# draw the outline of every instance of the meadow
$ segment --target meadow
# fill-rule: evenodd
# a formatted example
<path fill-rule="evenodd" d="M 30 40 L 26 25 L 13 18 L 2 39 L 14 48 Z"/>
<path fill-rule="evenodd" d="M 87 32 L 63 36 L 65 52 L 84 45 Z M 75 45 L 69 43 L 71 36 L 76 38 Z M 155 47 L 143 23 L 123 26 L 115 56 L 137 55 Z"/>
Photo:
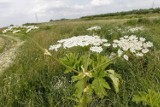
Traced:
<path fill-rule="evenodd" d="M 111 86 L 111 89 L 104 89 L 108 93 L 102 98 L 98 97 L 97 93 L 93 93 L 91 102 L 87 103 L 87 107 L 160 107 L 160 41 L 160 19 L 159 15 L 150 13 L 152 14 L 145 14 L 140 18 L 135 18 L 121 17 L 116 19 L 111 17 L 107 18 L 99 18 L 95 20 L 86 20 L 82 19 L 66 20 L 55 21 L 37 24 L 37 26 L 40 28 L 27 34 L 24 32 L 19 32 L 14 34 L 10 33 L 7 34 L 25 41 L 25 43 L 19 48 L 17 56 L 13 63 L 0 77 L 0 107 L 73 107 L 78 104 L 77 102 L 72 99 L 72 97 L 75 91 L 74 83 L 71 79 L 72 76 L 75 75 L 73 72 L 65 74 L 64 71 L 67 69 L 53 58 L 59 59 L 64 57 L 68 54 L 73 53 L 78 53 L 82 55 L 86 52 L 87 48 L 83 48 L 77 47 L 69 49 L 61 49 L 58 51 L 49 51 L 52 55 L 53 59 L 49 56 L 45 55 L 43 49 L 48 49 L 50 45 L 54 45 L 58 40 L 81 35 L 92 35 L 92 33 L 85 30 L 93 26 L 99 26 L 102 28 L 96 32 L 97 35 L 110 41 L 117 39 L 126 35 L 135 35 L 138 37 L 144 37 L 148 41 L 153 42 L 153 46 L 151 50 L 147 54 L 140 58 L 138 57 L 132 57 L 127 61 L 119 57 L 104 69 L 114 69 L 114 71 L 122 77 L 119 84 L 119 91 L 115 92 L 112 88 L 114 87 L 109 80 L 108 84 Z M 142 27 L 144 29 L 133 31 L 138 27 Z M 104 50 L 110 53 L 112 50 Z M 154 18 L 150 18 L 151 15 Z"/>

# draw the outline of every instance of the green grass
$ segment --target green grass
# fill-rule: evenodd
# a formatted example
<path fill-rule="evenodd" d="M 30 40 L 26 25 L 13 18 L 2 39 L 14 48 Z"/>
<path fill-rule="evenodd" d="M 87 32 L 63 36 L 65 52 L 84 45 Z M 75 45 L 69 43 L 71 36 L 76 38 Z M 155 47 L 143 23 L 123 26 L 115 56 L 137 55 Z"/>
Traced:
<path fill-rule="evenodd" d="M 5 40 L 2 38 L 0 38 L 0 53 L 3 52 L 3 51 L 5 47 Z"/>
<path fill-rule="evenodd" d="M 102 37 L 104 37 L 110 40 L 124 36 L 121 32 L 114 30 L 112 36 L 107 29 L 114 29 L 117 27 L 124 28 L 130 26 L 144 26 L 146 30 L 135 33 L 137 36 L 141 36 L 147 38 L 147 40 L 153 41 L 155 45 L 154 49 L 145 57 L 140 59 L 132 58 L 132 60 L 126 63 L 126 61 L 119 59 L 114 63 L 116 64 L 109 66 L 122 76 L 123 81 L 121 84 L 120 91 L 117 95 L 114 91 L 108 91 L 109 95 L 103 99 L 100 99 L 95 96 L 92 102 L 88 107 L 144 107 L 141 105 L 136 105 L 132 100 L 133 95 L 140 91 L 147 91 L 148 89 L 152 89 L 158 92 L 160 91 L 160 50 L 159 52 L 160 46 L 159 42 L 160 40 L 160 30 L 159 32 L 160 24 L 160 19 L 148 19 L 146 16 L 146 19 L 141 19 L 127 20 L 123 19 L 105 20 L 71 20 L 57 21 L 49 23 L 45 23 L 38 25 L 41 28 L 37 31 L 31 32 L 30 34 L 26 35 L 23 34 L 13 35 L 21 38 L 26 41 L 24 45 L 20 48 L 20 51 L 13 65 L 9 68 L 1 76 L 0 87 L 0 106 L 3 107 L 71 107 L 75 105 L 74 101 L 69 100 L 74 91 L 71 84 L 70 79 L 71 75 L 65 74 L 63 72 L 65 68 L 61 65 L 55 61 L 44 55 L 43 51 L 39 49 L 39 47 L 35 44 L 38 43 L 42 48 L 48 49 L 49 45 L 55 44 L 57 40 L 64 38 L 81 35 L 90 34 L 85 30 L 89 27 L 94 25 L 98 25 L 102 27 L 102 30 L 98 34 Z M 70 49 L 66 50 L 62 50 L 58 52 L 52 52 L 53 56 L 57 58 L 61 57 L 70 52 L 81 52 L 81 49 Z M 62 81 L 62 86 L 58 87 L 58 81 Z M 133 33 L 125 33 L 130 35 Z"/>

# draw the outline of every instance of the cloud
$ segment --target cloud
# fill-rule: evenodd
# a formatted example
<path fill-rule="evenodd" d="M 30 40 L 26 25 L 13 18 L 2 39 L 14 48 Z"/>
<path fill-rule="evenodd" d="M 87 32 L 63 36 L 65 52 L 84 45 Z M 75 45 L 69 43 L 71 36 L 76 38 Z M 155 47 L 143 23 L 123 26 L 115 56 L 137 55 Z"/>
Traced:
<path fill-rule="evenodd" d="M 114 1 L 112 0 L 92 0 L 91 3 L 94 7 L 95 6 L 108 5 L 110 4 Z"/>
<path fill-rule="evenodd" d="M 82 16 L 98 14 L 104 13 L 108 13 L 120 11 L 126 11 L 134 9 L 147 8 L 151 8 L 152 6 L 153 0 L 0 0 L 0 14 L 1 12 L 0 19 L 0 27 L 12 24 L 22 24 L 28 22 L 36 22 L 36 19 L 35 14 L 37 14 L 39 22 L 49 21 L 51 19 L 72 18 L 77 18 Z M 160 0 L 155 0 L 154 7 L 160 7 Z"/>

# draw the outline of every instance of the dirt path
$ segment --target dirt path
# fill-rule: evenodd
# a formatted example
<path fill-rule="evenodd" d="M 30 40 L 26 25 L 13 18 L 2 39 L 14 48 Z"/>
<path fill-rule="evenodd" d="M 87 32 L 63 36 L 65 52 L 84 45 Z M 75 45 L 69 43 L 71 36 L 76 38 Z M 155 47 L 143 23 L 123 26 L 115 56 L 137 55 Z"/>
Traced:
<path fill-rule="evenodd" d="M 4 46 L 3 52 L 0 53 L 0 74 L 6 69 L 13 63 L 17 53 L 18 49 L 24 42 L 25 41 L 22 41 L 19 39 L 18 38 L 6 35 L 0 35 L 1 40 L 3 39 L 5 43 L 5 48 Z"/>

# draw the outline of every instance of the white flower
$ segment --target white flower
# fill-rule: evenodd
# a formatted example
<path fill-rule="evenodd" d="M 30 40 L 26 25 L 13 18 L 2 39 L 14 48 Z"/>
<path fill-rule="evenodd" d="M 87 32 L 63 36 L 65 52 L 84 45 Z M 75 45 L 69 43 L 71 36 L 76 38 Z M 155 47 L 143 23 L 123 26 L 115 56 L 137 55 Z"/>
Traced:
<path fill-rule="evenodd" d="M 116 53 L 112 52 L 109 57 L 111 59 L 116 56 Z"/>
<path fill-rule="evenodd" d="M 136 53 L 136 56 L 141 57 L 144 55 L 141 53 Z"/>
<path fill-rule="evenodd" d="M 136 56 L 141 56 L 142 58 L 143 54 L 145 54 L 149 52 L 149 48 L 153 47 L 153 43 L 149 41 L 147 42 L 146 43 L 146 39 L 142 37 L 139 38 L 134 35 L 130 35 L 132 36 L 126 36 L 122 37 L 118 40 L 114 40 L 112 45 L 114 49 L 115 48 L 118 48 L 118 56 L 120 57 L 123 53 L 124 52 L 129 52 Z"/>
<path fill-rule="evenodd" d="M 28 26 L 18 25 L 14 25 L 16 26 L 11 26 L 1 32 L 4 33 L 8 33 L 6 32 L 12 31 L 12 33 L 16 33 L 21 31 L 19 30 L 23 30 L 21 29 L 26 30 L 26 33 L 30 32 L 31 30 L 38 29 L 40 27 L 32 26 Z"/>
<path fill-rule="evenodd" d="M 115 49 L 118 45 L 117 44 L 113 44 L 113 46 Z"/>
<path fill-rule="evenodd" d="M 123 52 L 123 51 L 119 49 L 118 51 L 118 55 L 119 57 L 122 56 Z"/>
<path fill-rule="evenodd" d="M 49 47 L 49 50 L 53 50 L 58 51 L 58 48 L 62 47 L 61 46 L 61 44 L 56 44 L 58 45 L 53 45 Z"/>
<path fill-rule="evenodd" d="M 115 43 L 116 43 L 120 42 L 117 40 L 112 41 Z"/>
<path fill-rule="evenodd" d="M 140 37 L 140 41 L 144 42 L 146 39 L 142 37 Z"/>
<path fill-rule="evenodd" d="M 108 40 L 106 39 L 102 39 L 102 42 L 108 42 Z"/>
<path fill-rule="evenodd" d="M 96 30 L 100 30 L 102 28 L 99 26 L 94 26 L 87 29 L 89 31 Z"/>
<path fill-rule="evenodd" d="M 100 47 L 94 46 L 96 47 L 92 47 L 89 49 L 93 52 L 101 53 L 103 51 L 102 47 Z"/>
<path fill-rule="evenodd" d="M 130 48 L 131 53 L 135 53 L 137 51 L 133 48 Z"/>
<path fill-rule="evenodd" d="M 144 30 L 143 26 L 141 26 L 139 27 L 130 28 L 129 26 L 128 31 L 134 33 L 135 32 Z"/>
<path fill-rule="evenodd" d="M 124 38 L 128 38 L 128 36 L 124 36 Z"/>
<path fill-rule="evenodd" d="M 112 45 L 110 43 L 106 43 L 102 45 L 108 47 Z"/>
<path fill-rule="evenodd" d="M 20 32 L 22 30 L 15 30 L 14 29 L 13 34 Z"/>
<path fill-rule="evenodd" d="M 144 53 L 144 54 L 149 52 L 149 49 L 142 49 L 142 53 Z"/>
<path fill-rule="evenodd" d="M 147 47 L 153 47 L 153 43 L 149 41 L 147 42 L 146 43 Z"/>
<path fill-rule="evenodd" d="M 129 59 L 127 55 L 123 55 L 123 58 L 128 61 L 128 59 Z"/>
<path fill-rule="evenodd" d="M 70 38 L 64 39 L 57 41 L 60 45 L 61 43 L 64 49 L 69 48 L 75 47 L 78 46 L 84 47 L 86 46 L 99 47 L 100 50 L 100 46 L 105 46 L 107 47 L 111 45 L 112 44 L 107 43 L 108 40 L 106 39 L 102 39 L 98 36 L 93 36 L 86 35 L 82 36 L 75 36 Z M 53 50 L 55 50 L 55 45 L 52 46 L 54 47 L 50 46 L 50 48 Z M 91 48 L 91 50 L 95 51 L 94 48 Z M 99 49 L 97 52 L 101 52 Z"/>

